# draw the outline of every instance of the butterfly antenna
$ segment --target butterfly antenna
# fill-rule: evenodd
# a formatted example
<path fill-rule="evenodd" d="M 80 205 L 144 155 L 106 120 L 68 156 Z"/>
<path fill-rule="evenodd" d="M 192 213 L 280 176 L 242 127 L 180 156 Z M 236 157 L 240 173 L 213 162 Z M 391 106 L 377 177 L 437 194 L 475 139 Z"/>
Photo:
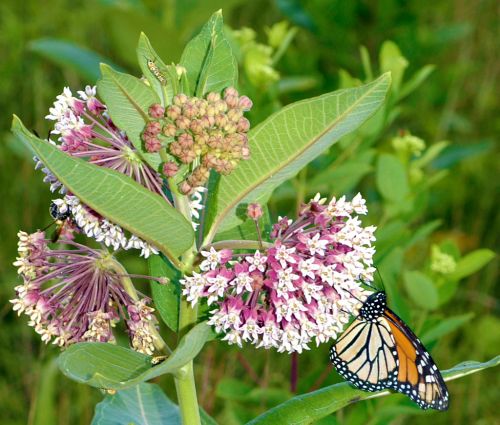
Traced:
<path fill-rule="evenodd" d="M 380 272 L 378 268 L 379 267 L 375 267 L 375 268 L 377 271 L 378 276 L 379 276 L 383 291 L 385 292 L 385 286 L 383 282 L 383 280 Z"/>

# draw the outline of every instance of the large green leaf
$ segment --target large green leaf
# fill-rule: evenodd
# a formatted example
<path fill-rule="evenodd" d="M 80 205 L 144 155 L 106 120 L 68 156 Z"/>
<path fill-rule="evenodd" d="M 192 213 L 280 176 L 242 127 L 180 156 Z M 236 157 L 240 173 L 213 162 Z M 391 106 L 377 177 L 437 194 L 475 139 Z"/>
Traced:
<path fill-rule="evenodd" d="M 142 383 L 129 389 L 122 390 L 112 395 L 107 395 L 104 400 L 97 404 L 96 407 L 92 425 L 126 425 L 130 424 L 137 425 L 171 425 L 182 424 L 179 407 L 166 396 L 158 385 Z M 200 407 L 200 417 L 202 425 L 217 425 L 217 422 L 212 418 Z"/>
<path fill-rule="evenodd" d="M 177 257 L 186 251 L 192 244 L 194 237 L 192 226 L 182 215 L 169 205 L 160 196 L 149 191 L 123 174 L 110 169 L 99 167 L 68 155 L 61 151 L 53 145 L 34 136 L 26 129 L 18 118 L 14 117 L 12 128 L 15 135 L 32 149 L 40 159 L 68 189 L 84 203 L 103 216 L 133 233 L 159 249 L 174 263 L 178 264 Z"/>
<path fill-rule="evenodd" d="M 188 43 L 180 59 L 180 65 L 186 68 L 191 94 L 198 96 L 202 96 L 211 91 L 217 92 L 229 86 L 235 86 L 238 78 L 238 70 L 237 63 L 229 43 L 224 34 L 222 12 L 218 11 L 212 15 L 208 22 L 203 27 L 199 34 Z"/>
<path fill-rule="evenodd" d="M 438 293 L 436 288 L 430 278 L 420 271 L 405 271 L 404 276 L 404 280 L 405 286 L 412 300 L 420 307 L 426 310 L 431 310 L 437 308 L 438 304 Z"/>
<path fill-rule="evenodd" d="M 95 414 L 91 425 L 124 425 L 128 424 L 141 425 L 161 425 L 165 424 L 174 425 L 181 425 L 181 420 L 178 406 L 169 399 L 168 399 L 159 386 L 152 384 L 141 383 L 135 387 L 117 392 L 116 394 L 106 396 L 105 399 L 96 405 Z"/>
<path fill-rule="evenodd" d="M 69 378 L 75 381 L 99 388 L 114 389 L 121 389 L 129 387 L 142 381 L 136 378 L 151 369 L 151 357 L 123 347 L 107 343 L 90 343 L 80 343 L 72 345 L 60 355 L 58 360 L 61 371 Z"/>
<path fill-rule="evenodd" d="M 116 69 L 120 69 L 117 65 L 113 64 L 110 59 L 104 57 L 95 52 L 79 46 L 73 43 L 57 39 L 47 38 L 33 40 L 29 44 L 29 48 L 44 57 L 61 66 L 71 68 L 77 72 L 82 77 L 93 84 L 100 77 L 99 64 L 105 62 Z"/>
<path fill-rule="evenodd" d="M 266 412 L 248 423 L 247 425 L 301 425 L 310 424 L 348 405 L 362 400 L 384 396 L 391 394 L 388 390 L 375 393 L 366 392 L 355 388 L 347 383 L 340 383 L 306 394 L 297 396 L 285 402 Z M 482 363 L 474 361 L 468 361 L 460 364 L 451 369 L 441 372 L 446 381 L 457 379 L 463 376 L 477 372 L 483 369 L 495 366 L 500 364 L 500 355 L 489 361 Z"/>
<path fill-rule="evenodd" d="M 159 255 L 155 255 L 148 258 L 148 263 L 150 276 L 159 277 L 167 277 L 170 281 L 166 284 L 161 284 L 156 281 L 151 281 L 152 293 L 154 303 L 156 308 L 159 312 L 162 319 L 169 328 L 175 332 L 178 330 L 178 324 L 179 310 L 181 290 L 179 282 L 179 272 L 166 262 L 168 261 Z"/>
<path fill-rule="evenodd" d="M 240 163 L 237 169 L 228 176 L 221 177 L 218 189 L 218 194 L 212 213 L 212 223 L 208 240 L 220 230 L 227 230 L 241 223 L 238 217 L 238 205 L 243 207 L 250 202 L 259 202 L 264 204 L 274 189 L 282 183 L 293 176 L 303 167 L 344 135 L 356 129 L 383 104 L 391 80 L 389 74 L 385 74 L 375 81 L 362 87 L 342 90 L 292 104 L 273 115 L 257 127 L 249 132 L 251 158 Z"/>
<path fill-rule="evenodd" d="M 398 203 L 403 201 L 409 192 L 409 185 L 406 171 L 403 165 L 396 156 L 389 154 L 381 154 L 377 162 L 376 179 L 377 188 L 385 199 Z"/>
<path fill-rule="evenodd" d="M 197 325 L 184 336 L 177 347 L 166 360 L 152 368 L 151 357 L 120 346 L 107 343 L 80 343 L 72 345 L 59 356 L 59 366 L 62 372 L 71 379 L 94 387 L 118 390 L 128 388 L 140 383 L 168 373 L 175 374 L 187 363 L 195 358 L 201 350 L 203 346 L 212 336 L 211 328 L 203 322 Z"/>
<path fill-rule="evenodd" d="M 152 88 L 148 86 L 142 81 L 134 76 L 116 71 L 107 65 L 101 63 L 101 69 L 102 77 L 97 84 L 98 94 L 107 106 L 109 114 L 115 125 L 126 133 L 129 139 L 140 154 L 154 169 L 158 168 L 161 161 L 159 154 L 148 153 L 144 151 L 141 136 L 145 126 L 149 120 L 148 115 L 148 108 L 153 104 L 160 103 L 160 100 Z"/>
<path fill-rule="evenodd" d="M 459 280 L 472 274 L 478 271 L 494 258 L 495 258 L 496 254 L 492 251 L 488 249 L 478 249 L 466 255 L 458 260 L 455 271 L 448 276 L 450 280 Z"/>

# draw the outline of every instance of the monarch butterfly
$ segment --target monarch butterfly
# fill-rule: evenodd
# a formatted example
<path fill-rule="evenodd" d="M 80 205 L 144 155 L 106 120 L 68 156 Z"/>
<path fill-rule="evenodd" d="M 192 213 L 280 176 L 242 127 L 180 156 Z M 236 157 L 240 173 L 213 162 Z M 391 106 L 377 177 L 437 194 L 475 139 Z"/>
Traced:
<path fill-rule="evenodd" d="M 147 59 L 147 65 L 152 74 L 157 78 L 160 83 L 160 84 L 165 85 L 167 84 L 167 81 L 165 77 L 160 70 L 158 66 L 153 60 L 149 59 Z"/>
<path fill-rule="evenodd" d="M 441 375 L 434 362 L 421 342 L 403 321 L 387 307 L 386 293 L 381 291 L 370 295 L 363 304 L 357 317 L 330 349 L 330 359 L 340 375 L 360 389 L 373 392 L 388 388 L 406 395 L 423 409 L 447 410 L 449 397 L 447 388 Z"/>

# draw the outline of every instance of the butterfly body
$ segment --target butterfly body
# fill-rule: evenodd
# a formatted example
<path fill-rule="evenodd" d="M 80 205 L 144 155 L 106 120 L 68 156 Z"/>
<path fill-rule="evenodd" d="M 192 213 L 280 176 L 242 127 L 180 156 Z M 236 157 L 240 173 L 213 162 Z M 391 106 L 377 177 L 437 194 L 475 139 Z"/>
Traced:
<path fill-rule="evenodd" d="M 448 406 L 448 392 L 442 376 L 422 343 L 401 319 L 387 307 L 386 294 L 382 291 L 371 294 L 362 305 L 358 316 L 345 331 L 330 351 L 330 358 L 338 373 L 357 387 L 366 391 L 378 391 L 388 388 L 405 394 L 423 409 L 447 410 Z"/>

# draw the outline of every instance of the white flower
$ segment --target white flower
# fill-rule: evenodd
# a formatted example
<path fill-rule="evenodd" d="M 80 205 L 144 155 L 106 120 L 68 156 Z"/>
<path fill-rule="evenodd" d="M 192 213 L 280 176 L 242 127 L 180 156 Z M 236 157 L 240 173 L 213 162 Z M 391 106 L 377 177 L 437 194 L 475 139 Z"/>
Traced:
<path fill-rule="evenodd" d="M 320 239 L 320 233 L 316 233 L 313 237 L 308 239 L 306 243 L 307 246 L 311 255 L 315 255 L 317 252 L 319 256 L 324 256 L 325 250 L 329 242 L 325 240 Z"/>
<path fill-rule="evenodd" d="M 284 245 L 280 245 L 278 249 L 276 250 L 275 257 L 280 263 L 283 268 L 287 267 L 287 263 L 295 264 L 296 262 L 294 258 L 291 254 L 295 252 L 296 248 L 295 247 L 289 248 L 288 248 Z"/>
<path fill-rule="evenodd" d="M 208 289 L 208 293 L 211 294 L 208 298 L 207 302 L 209 306 L 220 297 L 224 295 L 225 290 L 228 286 L 228 279 L 221 275 L 214 277 L 208 277 L 207 280 L 210 285 Z"/>
<path fill-rule="evenodd" d="M 253 279 L 248 273 L 242 272 L 236 276 L 236 278 L 231 281 L 230 284 L 236 286 L 236 293 L 239 294 L 243 292 L 244 290 L 250 293 L 253 291 L 252 282 L 253 284 Z"/>
<path fill-rule="evenodd" d="M 199 298 L 202 294 L 204 289 L 208 282 L 205 277 L 201 274 L 193 272 L 193 276 L 186 276 L 185 278 L 180 280 L 180 282 L 183 287 L 183 295 L 187 296 L 187 301 L 191 303 L 193 307 L 196 304 Z"/>
<path fill-rule="evenodd" d="M 261 256 L 260 252 L 257 250 L 253 256 L 248 256 L 246 257 L 246 261 L 250 264 L 249 271 L 251 272 L 255 270 L 258 270 L 264 273 L 266 264 L 267 258 L 266 256 Z"/>
<path fill-rule="evenodd" d="M 297 280 L 301 277 L 293 273 L 293 269 L 291 267 L 284 270 L 278 270 L 278 282 L 276 286 L 277 295 L 280 297 L 288 298 L 288 292 L 292 292 L 297 290 L 293 283 L 293 281 Z"/>
<path fill-rule="evenodd" d="M 77 92 L 81 99 L 85 101 L 96 96 L 96 86 L 91 86 L 87 85 L 85 88 L 85 91 L 77 91 Z"/>
<path fill-rule="evenodd" d="M 255 320 L 249 318 L 245 323 L 245 324 L 239 327 L 239 330 L 242 334 L 242 339 L 246 341 L 250 341 L 256 343 L 259 339 L 259 335 L 263 333 L 263 329 L 259 327 Z"/>
<path fill-rule="evenodd" d="M 314 258 L 310 258 L 305 260 L 301 260 L 299 263 L 298 268 L 303 277 L 308 277 L 314 280 L 315 276 L 315 272 L 320 269 L 319 265 L 315 263 L 315 259 Z"/>
<path fill-rule="evenodd" d="M 200 270 L 205 271 L 214 270 L 219 264 L 221 260 L 221 256 L 219 252 L 212 247 L 211 246 L 210 251 L 201 251 L 202 256 L 206 258 L 200 265 Z"/>
<path fill-rule="evenodd" d="M 368 211 L 366 205 L 366 200 L 362 197 L 360 193 L 359 193 L 352 199 L 351 203 L 354 210 L 357 214 L 367 214 Z"/>

